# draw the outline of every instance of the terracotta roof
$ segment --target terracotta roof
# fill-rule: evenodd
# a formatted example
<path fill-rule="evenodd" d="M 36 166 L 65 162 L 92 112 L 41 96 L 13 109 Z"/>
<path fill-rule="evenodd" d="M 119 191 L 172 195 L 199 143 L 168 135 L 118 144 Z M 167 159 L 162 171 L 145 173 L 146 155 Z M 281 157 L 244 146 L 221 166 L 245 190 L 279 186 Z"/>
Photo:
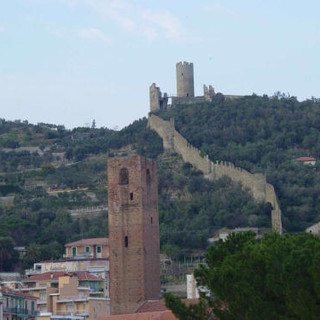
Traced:
<path fill-rule="evenodd" d="M 79 280 L 101 280 L 98 277 L 85 271 L 74 272 L 70 272 L 59 271 L 55 272 L 48 272 L 41 274 L 32 276 L 22 281 L 25 282 L 48 281 L 58 281 L 59 277 L 70 275 L 68 276 L 77 276 Z"/>
<path fill-rule="evenodd" d="M 105 316 L 99 317 L 98 320 L 177 320 L 177 319 L 173 314 L 171 311 L 165 310 L 167 311 L 149 312 L 144 313 L 126 314 L 119 315 Z"/>
<path fill-rule="evenodd" d="M 168 310 L 166 306 L 165 305 L 164 301 L 158 300 L 154 300 L 156 301 L 145 301 L 145 303 L 140 306 L 136 312 L 137 313 L 153 312 L 166 311 Z"/>
<path fill-rule="evenodd" d="M 294 160 L 298 161 L 316 161 L 316 159 L 312 157 L 300 157 Z"/>
<path fill-rule="evenodd" d="M 168 310 L 166 306 L 165 307 L 165 302 L 162 300 L 149 300 L 151 301 L 147 301 L 140 306 L 137 310 L 136 313 L 155 312 L 164 311 Z M 193 304 L 197 304 L 199 301 L 199 299 L 182 299 L 182 302 L 186 304 L 187 305 Z"/>
<path fill-rule="evenodd" d="M 12 289 L 7 287 L 5 287 L 0 290 L 0 292 L 3 294 L 7 294 L 17 296 L 28 298 L 37 299 L 37 298 L 28 294 L 28 293 L 17 290 Z"/>
<path fill-rule="evenodd" d="M 108 238 L 92 238 L 90 239 L 83 239 L 73 242 L 65 244 L 65 247 L 76 246 L 80 246 L 97 245 L 107 245 L 108 243 Z"/>
<path fill-rule="evenodd" d="M 173 315 L 172 311 L 168 310 L 165 305 L 164 301 L 160 300 L 155 300 L 151 301 L 147 301 L 141 305 L 135 313 L 131 314 L 127 314 L 107 316 L 103 316 L 98 318 L 98 320 L 177 320 L 177 318 Z M 200 301 L 197 299 L 184 299 L 181 301 L 188 305 L 197 303 Z"/>

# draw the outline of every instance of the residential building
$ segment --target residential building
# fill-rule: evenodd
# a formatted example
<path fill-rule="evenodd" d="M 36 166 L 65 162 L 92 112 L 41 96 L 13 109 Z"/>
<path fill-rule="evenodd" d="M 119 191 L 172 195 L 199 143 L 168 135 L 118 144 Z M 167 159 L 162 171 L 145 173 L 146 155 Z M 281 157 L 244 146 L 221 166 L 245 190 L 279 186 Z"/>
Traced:
<path fill-rule="evenodd" d="M 91 239 L 85 239 L 65 244 L 66 251 L 65 258 L 85 257 L 96 258 L 100 258 L 109 259 L 109 249 L 108 238 L 93 238 Z"/>
<path fill-rule="evenodd" d="M 3 303 L 2 296 L 0 296 L 0 320 L 3 320 Z"/>
<path fill-rule="evenodd" d="M 38 314 L 37 309 L 37 298 L 24 292 L 22 292 L 18 289 L 14 290 L 3 285 L 0 291 L 2 303 L 3 320 L 16 320 L 23 319 L 34 320 Z"/>
<path fill-rule="evenodd" d="M 320 233 L 320 222 L 317 222 L 306 229 L 306 232 L 311 233 L 315 235 L 318 235 L 319 237 Z"/>
<path fill-rule="evenodd" d="M 249 232 L 249 231 L 255 233 L 258 238 L 262 236 L 265 233 L 270 233 L 272 230 L 268 228 L 247 227 L 246 227 L 240 227 L 242 228 L 237 228 L 233 229 L 223 228 L 216 231 L 212 238 L 209 238 L 208 241 L 209 243 L 213 243 L 217 241 L 221 240 L 225 241 L 228 236 L 233 233 L 237 233 L 236 234 L 240 233 Z"/>
<path fill-rule="evenodd" d="M 303 156 L 305 157 L 300 157 L 294 160 L 296 161 L 305 164 L 303 165 L 307 165 L 314 166 L 315 165 L 317 160 L 315 159 L 317 158 L 309 157 Z"/>
<path fill-rule="evenodd" d="M 71 320 L 80 320 L 70 316 L 82 317 L 82 320 L 93 320 L 102 315 L 109 314 L 109 300 L 106 296 L 106 280 L 89 273 L 84 271 L 80 272 L 49 272 L 33 276 L 28 278 L 23 281 L 25 288 L 21 290 L 38 298 L 38 309 L 40 312 L 40 319 L 45 320 L 50 316 L 50 319 L 54 319 L 62 318 L 66 320 L 66 317 Z"/>
<path fill-rule="evenodd" d="M 91 239 L 84 239 L 70 243 L 65 244 L 66 252 L 63 259 L 46 261 L 35 263 L 32 269 L 25 270 L 26 275 L 29 277 L 49 272 L 74 272 L 85 271 L 98 277 L 106 280 L 106 286 L 105 297 L 109 297 L 109 251 L 108 238 L 95 238 Z"/>

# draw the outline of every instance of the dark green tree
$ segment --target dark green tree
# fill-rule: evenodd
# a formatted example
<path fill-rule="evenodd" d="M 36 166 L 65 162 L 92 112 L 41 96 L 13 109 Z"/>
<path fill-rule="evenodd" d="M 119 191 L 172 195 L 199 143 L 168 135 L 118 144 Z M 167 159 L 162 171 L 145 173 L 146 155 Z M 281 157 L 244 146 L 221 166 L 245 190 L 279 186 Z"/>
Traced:
<path fill-rule="evenodd" d="M 5 236 L 4 237 L 0 237 L 0 271 L 13 271 L 13 267 L 14 265 L 18 260 L 18 255 L 17 251 L 14 250 L 14 243 L 11 237 Z"/>
<path fill-rule="evenodd" d="M 320 274 L 319 262 L 320 258 L 320 239 L 308 233 L 279 235 L 275 234 L 269 234 L 260 239 L 256 239 L 254 233 L 231 234 L 225 242 L 220 241 L 210 248 L 206 255 L 206 264 L 194 271 L 198 286 L 205 288 L 209 291 L 201 293 L 200 303 L 196 306 L 185 306 L 170 294 L 165 297 L 167 305 L 179 319 L 210 319 L 213 315 L 222 320 L 233 320 L 237 319 L 252 320 L 257 319 L 272 320 L 279 319 L 283 320 L 296 319 L 318 319 L 320 310 L 320 288 L 319 284 Z"/>

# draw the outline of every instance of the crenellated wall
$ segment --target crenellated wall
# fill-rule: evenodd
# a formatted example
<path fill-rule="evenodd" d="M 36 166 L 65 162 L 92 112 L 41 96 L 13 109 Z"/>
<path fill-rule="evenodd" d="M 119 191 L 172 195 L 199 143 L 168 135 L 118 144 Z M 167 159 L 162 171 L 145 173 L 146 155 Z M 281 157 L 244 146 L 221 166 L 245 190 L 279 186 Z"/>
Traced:
<path fill-rule="evenodd" d="M 272 205 L 273 209 L 271 218 L 273 230 L 281 234 L 282 233 L 281 212 L 279 204 L 275 193 L 274 188 L 271 184 L 267 183 L 265 175 L 259 173 L 253 174 L 241 168 L 235 167 L 233 163 L 222 161 L 212 162 L 207 155 L 203 156 L 201 155 L 200 150 L 194 147 L 175 129 L 173 119 L 166 121 L 153 114 L 150 114 L 148 120 L 148 127 L 156 131 L 163 140 L 163 145 L 165 149 L 170 149 L 174 150 L 181 155 L 184 161 L 188 162 L 198 169 L 202 171 L 204 175 L 207 179 L 218 179 L 224 176 L 228 176 L 232 180 L 236 182 L 240 182 L 244 187 L 250 190 L 255 200 L 268 202 Z"/>
<path fill-rule="evenodd" d="M 185 162 L 189 162 L 190 163 L 197 168 L 202 171 L 205 175 L 210 173 L 211 167 L 210 161 L 208 157 L 209 156 L 201 157 L 200 152 L 197 148 L 194 147 L 190 144 L 188 142 L 182 135 L 173 128 L 174 136 L 173 142 L 174 148 L 175 151 L 180 154 Z"/>
<path fill-rule="evenodd" d="M 238 167 L 235 167 L 233 163 L 228 162 L 224 161 L 219 162 L 217 161 L 214 165 L 215 179 L 218 179 L 224 176 L 228 176 L 234 181 L 241 182 L 244 187 L 249 189 L 252 193 L 253 197 L 258 201 L 264 201 L 266 197 L 266 177 L 262 174 L 256 173 L 258 174 L 252 174 L 246 170 Z"/>

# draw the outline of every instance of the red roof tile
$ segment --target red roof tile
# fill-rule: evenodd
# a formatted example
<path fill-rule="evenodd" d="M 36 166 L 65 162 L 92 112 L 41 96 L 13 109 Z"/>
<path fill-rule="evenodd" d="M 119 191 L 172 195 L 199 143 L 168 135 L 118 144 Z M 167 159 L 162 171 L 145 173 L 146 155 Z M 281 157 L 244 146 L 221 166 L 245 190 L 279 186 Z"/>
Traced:
<path fill-rule="evenodd" d="M 171 311 L 166 308 L 164 301 L 160 300 L 154 300 L 152 301 L 147 301 L 133 314 L 127 314 L 107 316 L 103 316 L 98 318 L 98 320 L 178 320 Z M 183 299 L 182 301 L 188 305 L 197 303 L 200 301 L 197 299 Z"/>
<path fill-rule="evenodd" d="M 177 319 L 173 314 L 172 312 L 167 310 L 168 311 L 148 312 L 144 313 L 126 314 L 119 315 L 103 316 L 98 318 L 98 320 L 177 320 Z"/>
<path fill-rule="evenodd" d="M 107 245 L 108 243 L 108 238 L 93 238 L 89 239 L 83 239 L 73 242 L 65 244 L 65 247 L 76 246 L 96 245 Z"/>
<path fill-rule="evenodd" d="M 316 159 L 312 157 L 300 157 L 294 160 L 298 161 L 316 161 Z"/>
<path fill-rule="evenodd" d="M 32 296 L 25 292 L 19 291 L 18 289 L 16 290 L 6 287 L 5 287 L 0 290 L 0 291 L 2 294 L 6 294 L 18 296 L 28 298 L 37 299 L 36 297 Z"/>
<path fill-rule="evenodd" d="M 147 301 L 140 306 L 136 312 L 137 313 L 153 312 L 164 311 L 168 310 L 166 306 L 165 307 L 165 302 L 162 300 L 150 300 L 152 301 Z M 199 299 L 182 299 L 182 302 L 186 304 L 187 305 L 193 304 L 197 304 L 199 301 Z"/>
<path fill-rule="evenodd" d="M 164 311 L 168 310 L 166 306 L 165 305 L 164 301 L 156 300 L 154 301 L 147 301 L 139 307 L 137 311 L 135 312 L 138 313 L 153 312 Z"/>
<path fill-rule="evenodd" d="M 22 281 L 25 282 L 48 281 L 58 281 L 59 277 L 66 276 L 77 276 L 79 280 L 101 280 L 98 277 L 85 271 L 73 272 L 55 271 L 57 272 L 48 272 L 41 274 L 32 276 Z"/>

